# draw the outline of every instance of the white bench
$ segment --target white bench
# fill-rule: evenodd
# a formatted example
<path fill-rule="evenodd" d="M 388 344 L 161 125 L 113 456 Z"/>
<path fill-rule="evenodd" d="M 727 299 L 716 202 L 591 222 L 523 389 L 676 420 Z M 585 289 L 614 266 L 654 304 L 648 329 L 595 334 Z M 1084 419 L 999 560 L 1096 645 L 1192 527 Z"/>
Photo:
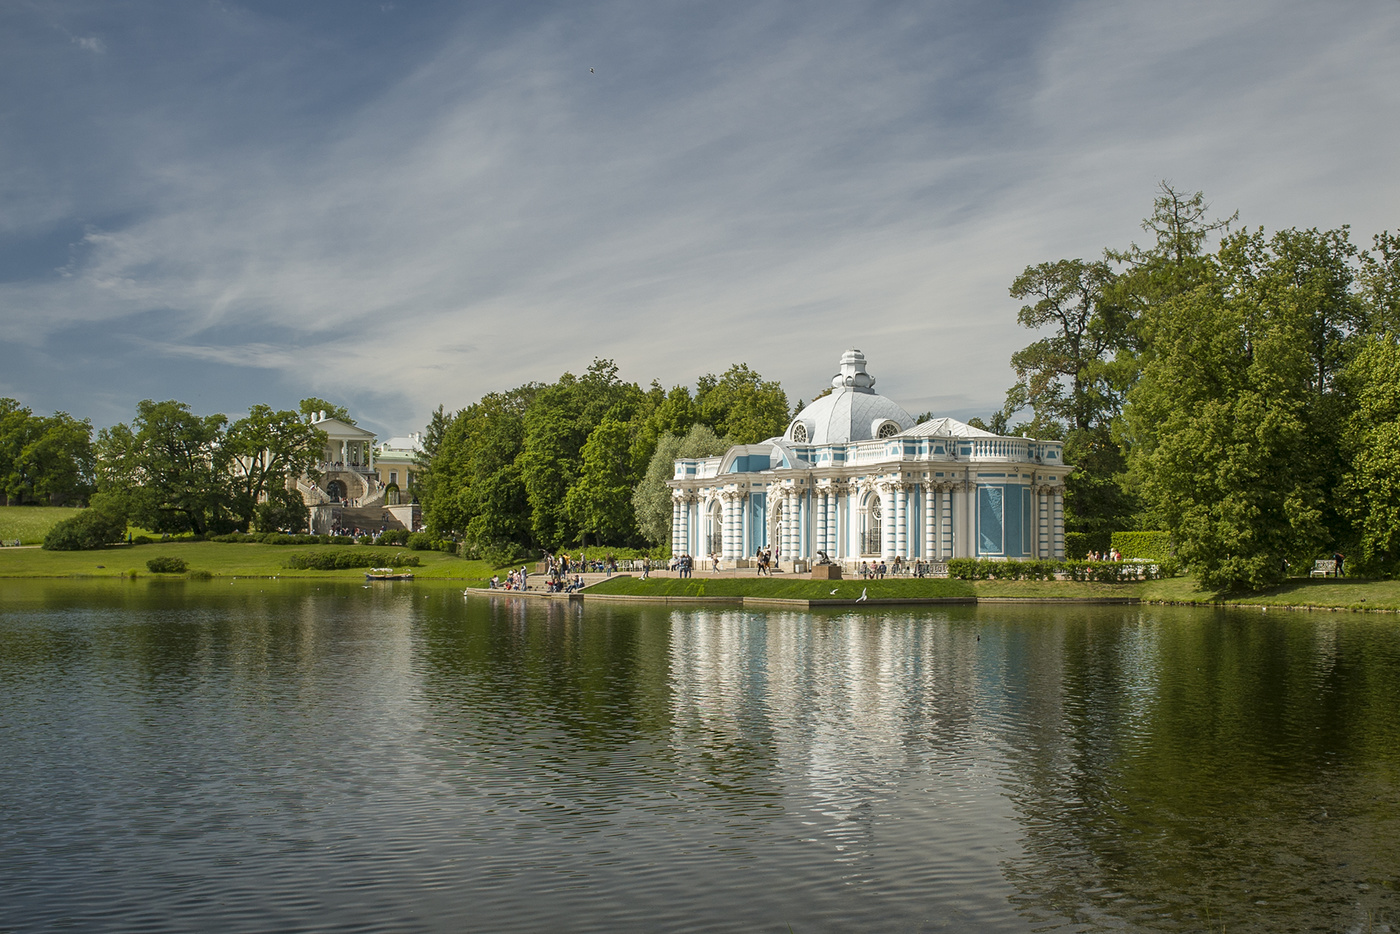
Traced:
<path fill-rule="evenodd" d="M 1310 573 L 1310 577 L 1337 577 L 1335 559 L 1321 559 L 1315 561 Z"/>

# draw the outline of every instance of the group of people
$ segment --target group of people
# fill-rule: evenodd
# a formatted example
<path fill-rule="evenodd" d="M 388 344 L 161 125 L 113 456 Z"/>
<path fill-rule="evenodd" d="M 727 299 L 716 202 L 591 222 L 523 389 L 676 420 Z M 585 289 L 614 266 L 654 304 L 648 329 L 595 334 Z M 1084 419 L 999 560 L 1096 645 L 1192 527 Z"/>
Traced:
<path fill-rule="evenodd" d="M 605 573 L 610 576 L 618 570 L 617 558 L 610 553 L 601 559 L 589 559 L 584 551 L 578 555 L 573 557 L 566 553 L 555 555 L 546 553 L 544 557 L 546 565 L 546 573 L 552 578 L 558 575 L 566 576 L 571 573 L 586 573 L 590 572 Z"/>
<path fill-rule="evenodd" d="M 931 563 L 920 559 L 907 561 L 901 556 L 895 556 L 892 566 L 883 559 L 873 562 L 861 562 L 859 572 L 861 579 L 883 579 L 888 575 L 897 577 L 908 576 L 919 578 L 929 577 L 934 573 Z"/>
<path fill-rule="evenodd" d="M 673 555 L 669 563 L 669 569 L 677 574 L 677 578 L 689 578 L 693 577 L 693 557 L 688 554 L 683 554 L 679 555 Z"/>
<path fill-rule="evenodd" d="M 493 575 L 489 582 L 489 589 L 499 589 L 519 591 L 528 589 L 528 570 L 523 564 L 520 569 L 509 572 L 503 586 L 499 575 Z"/>
<path fill-rule="evenodd" d="M 1117 549 L 1111 548 L 1108 552 L 1103 553 L 1092 551 L 1086 556 L 1086 560 L 1092 562 L 1100 562 L 1104 561 L 1111 562 L 1122 562 L 1122 555 Z"/>
<path fill-rule="evenodd" d="M 755 551 L 755 562 L 758 576 L 772 576 L 772 571 L 774 562 L 771 549 L 760 547 Z"/>

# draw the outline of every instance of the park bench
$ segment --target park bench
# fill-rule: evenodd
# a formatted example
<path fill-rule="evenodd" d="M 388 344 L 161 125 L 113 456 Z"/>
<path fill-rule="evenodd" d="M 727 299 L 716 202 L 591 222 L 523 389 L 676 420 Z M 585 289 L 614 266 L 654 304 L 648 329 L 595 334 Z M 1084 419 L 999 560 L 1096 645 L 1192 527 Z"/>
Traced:
<path fill-rule="evenodd" d="M 1320 559 L 1315 561 L 1310 572 L 1310 577 L 1337 577 L 1335 559 Z"/>

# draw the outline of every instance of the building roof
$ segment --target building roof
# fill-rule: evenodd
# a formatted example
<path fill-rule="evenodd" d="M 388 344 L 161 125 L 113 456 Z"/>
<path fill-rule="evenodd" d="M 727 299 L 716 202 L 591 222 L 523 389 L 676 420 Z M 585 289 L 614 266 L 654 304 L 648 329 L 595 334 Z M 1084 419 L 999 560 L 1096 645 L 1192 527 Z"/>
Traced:
<path fill-rule="evenodd" d="M 950 417 L 944 417 L 931 420 L 917 425 L 901 433 L 901 437 L 931 437 L 935 436 L 950 437 L 1001 437 L 992 432 L 974 427 Z"/>
<path fill-rule="evenodd" d="M 901 432 L 914 427 L 914 418 L 896 402 L 874 391 L 875 379 L 868 374 L 864 355 L 857 348 L 844 352 L 840 361 L 840 371 L 832 379 L 833 391 L 804 407 L 788 425 L 783 439 L 789 443 L 823 445 L 866 440 L 876 437 L 882 426 L 891 425 L 891 432 Z"/>

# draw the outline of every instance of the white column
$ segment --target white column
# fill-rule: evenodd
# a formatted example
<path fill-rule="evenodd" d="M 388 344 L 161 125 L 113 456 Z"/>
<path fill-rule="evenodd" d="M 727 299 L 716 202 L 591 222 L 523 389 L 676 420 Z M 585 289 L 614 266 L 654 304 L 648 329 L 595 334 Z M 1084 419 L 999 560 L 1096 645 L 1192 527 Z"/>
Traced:
<path fill-rule="evenodd" d="M 921 485 L 923 496 L 923 544 L 922 557 L 927 561 L 937 560 L 937 522 L 936 507 L 937 503 L 936 484 L 926 482 Z"/>
<path fill-rule="evenodd" d="M 896 496 L 893 484 L 884 484 L 882 488 L 882 539 L 880 552 L 883 559 L 892 561 L 896 553 L 897 541 L 897 532 L 896 528 L 897 514 Z"/>
<path fill-rule="evenodd" d="M 896 487 L 895 497 L 896 507 L 896 556 L 908 558 L 909 489 L 906 483 L 900 482 Z"/>
<path fill-rule="evenodd" d="M 795 510 L 792 500 L 792 491 L 787 487 L 783 487 L 783 558 L 784 562 L 792 561 L 792 528 Z"/>
<path fill-rule="evenodd" d="M 673 514 L 671 530 L 671 549 L 673 554 L 678 554 L 682 552 L 681 541 L 683 504 L 681 495 L 673 495 Z"/>
<path fill-rule="evenodd" d="M 1048 559 L 1053 557 L 1050 539 L 1050 498 L 1048 489 L 1043 485 L 1036 488 L 1037 514 L 1037 557 L 1041 559 Z"/>
<path fill-rule="evenodd" d="M 1052 539 L 1053 558 L 1060 559 L 1065 558 L 1064 536 L 1063 487 L 1056 487 L 1052 495 Z"/>
<path fill-rule="evenodd" d="M 673 553 L 680 554 L 692 553 L 689 546 L 690 506 L 688 496 L 683 495 L 678 499 L 679 513 L 679 525 L 677 537 L 673 539 Z"/>
<path fill-rule="evenodd" d="M 819 490 L 817 504 L 817 527 L 816 546 L 813 550 L 815 555 L 815 551 L 826 551 L 827 545 L 829 491 L 824 488 Z"/>
<path fill-rule="evenodd" d="M 953 483 L 938 483 L 938 498 L 939 502 L 938 511 L 938 559 L 944 562 L 953 556 Z"/>

